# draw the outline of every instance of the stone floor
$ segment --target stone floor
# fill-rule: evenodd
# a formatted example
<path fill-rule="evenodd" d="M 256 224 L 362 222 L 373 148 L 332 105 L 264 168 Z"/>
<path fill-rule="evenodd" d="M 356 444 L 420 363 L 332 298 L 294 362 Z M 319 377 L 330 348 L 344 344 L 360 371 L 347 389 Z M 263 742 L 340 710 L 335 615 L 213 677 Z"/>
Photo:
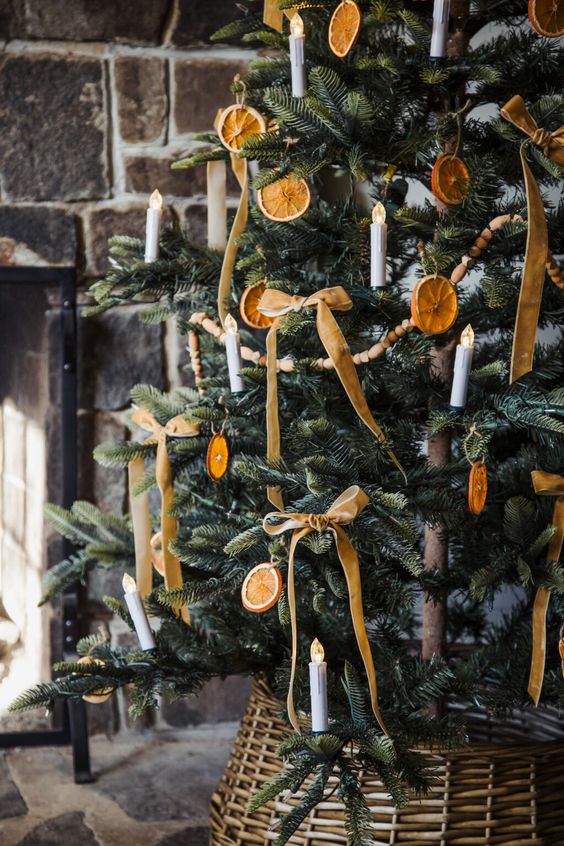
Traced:
<path fill-rule="evenodd" d="M 0 846 L 122 846 L 129 843 L 138 846 L 206 846 L 208 807 L 211 795 L 221 775 L 237 729 L 237 723 L 221 723 L 183 729 L 120 734 L 111 740 L 99 734 L 91 739 L 91 758 L 94 783 L 87 785 L 74 785 L 70 748 L 39 748 L 17 749 L 0 754 Z"/>

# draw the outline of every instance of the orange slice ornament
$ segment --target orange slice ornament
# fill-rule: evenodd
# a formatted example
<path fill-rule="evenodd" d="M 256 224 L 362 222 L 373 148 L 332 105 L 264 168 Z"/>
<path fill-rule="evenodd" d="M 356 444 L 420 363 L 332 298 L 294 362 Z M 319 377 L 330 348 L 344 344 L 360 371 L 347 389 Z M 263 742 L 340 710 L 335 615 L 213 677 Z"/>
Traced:
<path fill-rule="evenodd" d="M 248 326 L 257 329 L 268 329 L 273 323 L 275 318 L 262 314 L 258 309 L 258 305 L 263 294 L 266 289 L 266 282 L 261 282 L 255 285 L 245 288 L 240 301 L 240 313 L 243 320 Z"/>
<path fill-rule="evenodd" d="M 246 576 L 241 591 L 242 603 L 245 609 L 254 613 L 262 613 L 273 607 L 278 600 L 282 589 L 282 577 L 278 568 L 270 562 L 265 562 L 254 567 Z"/>
<path fill-rule="evenodd" d="M 229 449 L 227 439 L 223 433 L 215 433 L 211 439 L 208 446 L 206 458 L 206 466 L 208 474 L 213 481 L 219 481 L 227 471 L 229 463 Z"/>
<path fill-rule="evenodd" d="M 92 704 L 102 704 L 110 699 L 114 692 L 114 687 L 107 687 L 92 691 L 89 693 L 82 696 L 82 699 L 86 702 Z M 79 659 L 77 663 L 84 665 L 97 665 L 104 666 L 104 662 L 100 659 L 96 659 L 86 656 Z"/>
<path fill-rule="evenodd" d="M 362 18 L 358 4 L 353 0 L 342 0 L 334 11 L 329 25 L 328 40 L 330 48 L 335 55 L 340 58 L 345 58 L 355 45 L 359 35 L 361 26 Z"/>
<path fill-rule="evenodd" d="M 470 175 L 468 169 L 462 160 L 456 156 L 445 154 L 439 157 L 433 167 L 431 177 L 431 188 L 434 195 L 443 203 L 447 205 L 460 205 L 468 194 L 470 183 Z"/>
<path fill-rule="evenodd" d="M 455 287 L 446 277 L 439 275 L 426 275 L 415 285 L 411 300 L 411 316 L 416 327 L 426 334 L 432 335 L 445 333 L 453 326 L 458 314 L 458 302 Z"/>
<path fill-rule="evenodd" d="M 246 140 L 255 135 L 266 132 L 267 126 L 264 117 L 255 109 L 242 103 L 236 103 L 224 109 L 218 122 L 217 131 L 222 144 L 232 153 L 238 153 Z"/>
<path fill-rule="evenodd" d="M 310 205 L 311 195 L 309 187 L 305 179 L 291 175 L 277 180 L 257 191 L 257 200 L 259 208 L 268 219 L 278 222 L 287 222 L 297 219 L 306 213 Z"/>
<path fill-rule="evenodd" d="M 529 0 L 528 9 L 528 13 L 530 21 L 536 31 L 541 35 L 545 37 L 558 37 L 564 34 L 564 4 L 563 0 Z"/>
<path fill-rule="evenodd" d="M 484 507 L 486 502 L 488 485 L 487 478 L 487 469 L 482 460 L 473 462 L 469 476 L 468 489 L 468 504 L 470 512 L 476 515 L 480 514 Z"/>

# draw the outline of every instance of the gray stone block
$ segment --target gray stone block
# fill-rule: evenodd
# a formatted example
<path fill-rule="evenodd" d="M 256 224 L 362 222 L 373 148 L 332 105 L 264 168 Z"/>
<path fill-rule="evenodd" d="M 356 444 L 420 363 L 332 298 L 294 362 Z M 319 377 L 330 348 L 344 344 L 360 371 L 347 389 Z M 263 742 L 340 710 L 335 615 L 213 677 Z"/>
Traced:
<path fill-rule="evenodd" d="M 17 206 L 1 205 L 0 210 L 0 264 L 8 265 L 17 263 L 21 265 L 59 265 L 74 266 L 76 262 L 77 247 L 76 228 L 76 218 L 71 214 L 61 209 L 43 206 Z"/>
<path fill-rule="evenodd" d="M 245 710 L 250 692 L 250 681 L 246 678 L 239 676 L 230 676 L 225 679 L 215 678 L 209 681 L 198 696 L 180 700 L 174 703 L 163 702 L 161 710 L 163 719 L 170 725 L 176 727 L 237 720 L 241 719 Z"/>
<path fill-rule="evenodd" d="M 161 194 L 182 197 L 189 197 L 195 195 L 202 195 L 206 193 L 206 170 L 205 166 L 181 170 L 171 170 L 171 165 L 174 159 L 168 157 L 162 158 L 147 156 L 131 156 L 125 158 L 126 190 L 146 194 L 148 198 L 154 189 L 158 188 Z"/>
<path fill-rule="evenodd" d="M 5 56 L 0 69 L 0 148 L 1 174 L 5 198 L 13 200 L 68 200 L 95 199 L 107 196 L 109 190 L 103 74 L 102 63 L 96 59 L 44 54 L 27 54 Z"/>
<path fill-rule="evenodd" d="M 21 840 L 18 846 L 62 846 L 62 844 L 69 844 L 84 846 L 100 846 L 90 828 L 85 825 L 83 813 L 71 812 L 59 816 L 40 824 Z"/>
<path fill-rule="evenodd" d="M 155 142 L 163 135 L 166 128 L 168 105 L 166 86 L 166 64 L 162 59 L 131 56 L 120 56 L 115 61 L 115 75 L 120 135 L 127 143 L 142 143 Z"/>
<path fill-rule="evenodd" d="M 213 4 L 204 0 L 179 0 L 179 10 L 174 30 L 171 37 L 172 43 L 177 46 L 190 46 L 209 43 L 210 36 L 221 27 L 227 23 L 241 16 L 241 11 L 232 0 L 214 0 Z"/>
<path fill-rule="evenodd" d="M 85 216 L 84 220 L 86 255 L 86 272 L 88 276 L 101 277 L 110 269 L 108 239 L 115 235 L 126 235 L 143 238 L 145 232 L 147 203 L 130 203 L 109 207 L 96 207 L 89 209 Z"/>
<path fill-rule="evenodd" d="M 25 802 L 18 789 L 11 778 L 5 757 L 5 753 L 0 753 L 0 819 L 5 819 L 22 816 L 26 814 L 28 810 Z"/>
<path fill-rule="evenodd" d="M 212 129 L 218 108 L 228 106 L 234 102 L 234 97 L 230 90 L 235 75 L 239 73 L 244 75 L 248 67 L 247 63 L 240 61 L 213 59 L 189 59 L 175 62 L 175 92 L 174 115 L 177 132 L 182 133 L 208 131 Z"/>

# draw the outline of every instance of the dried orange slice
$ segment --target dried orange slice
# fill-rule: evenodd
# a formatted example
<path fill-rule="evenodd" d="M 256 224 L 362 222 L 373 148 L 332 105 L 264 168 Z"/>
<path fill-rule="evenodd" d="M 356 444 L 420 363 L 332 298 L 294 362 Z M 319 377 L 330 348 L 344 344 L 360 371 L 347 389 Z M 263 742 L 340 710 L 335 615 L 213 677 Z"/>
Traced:
<path fill-rule="evenodd" d="M 212 480 L 217 481 L 222 478 L 227 470 L 229 462 L 229 449 L 226 437 L 221 433 L 216 433 L 212 437 L 208 446 L 206 458 L 206 466 L 208 474 Z"/>
<path fill-rule="evenodd" d="M 529 18 L 536 31 L 541 35 L 547 37 L 557 37 L 564 34 L 564 2 L 561 0 L 529 0 L 528 9 Z"/>
<path fill-rule="evenodd" d="M 448 331 L 455 322 L 458 312 L 458 302 L 455 288 L 450 281 L 443 276 L 428 275 L 422 278 L 415 286 L 411 300 L 411 312 L 412 320 L 419 329 L 426 334 L 440 334 Z"/>
<path fill-rule="evenodd" d="M 252 136 L 266 131 L 266 122 L 263 116 L 255 109 L 249 106 L 241 104 L 234 104 L 222 111 L 217 128 L 218 134 L 222 143 L 230 152 L 235 153 L 240 151 L 245 141 Z"/>
<path fill-rule="evenodd" d="M 440 156 L 435 163 L 431 175 L 431 188 L 434 195 L 442 202 L 447 205 L 458 205 L 462 203 L 468 192 L 470 184 L 470 177 L 468 169 L 462 160 L 457 157 L 446 154 Z"/>
<path fill-rule="evenodd" d="M 262 314 L 258 309 L 258 305 L 266 287 L 265 282 L 261 282 L 256 285 L 247 287 L 244 291 L 240 301 L 240 309 L 241 317 L 248 326 L 259 329 L 268 329 L 273 323 L 275 318 Z"/>
<path fill-rule="evenodd" d="M 93 704 L 102 704 L 110 699 L 114 692 L 114 687 L 108 687 L 92 691 L 89 693 L 82 696 L 82 699 L 88 703 Z M 104 662 L 99 659 L 96 659 L 86 656 L 79 659 L 77 663 L 84 665 L 90 665 L 94 664 L 103 666 Z"/>
<path fill-rule="evenodd" d="M 470 472 L 468 486 L 468 502 L 470 513 L 477 515 L 483 510 L 487 496 L 487 472 L 485 464 L 480 460 L 473 462 Z"/>
<path fill-rule="evenodd" d="M 342 58 L 346 56 L 354 46 L 356 42 L 360 31 L 362 18 L 360 10 L 357 4 L 354 0 L 342 0 L 335 10 L 332 16 L 329 27 L 328 39 L 330 48 L 337 57 Z"/>
<path fill-rule="evenodd" d="M 247 575 L 243 583 L 241 593 L 243 605 L 245 609 L 254 613 L 261 613 L 269 609 L 278 601 L 282 588 L 282 577 L 279 569 L 270 562 L 265 562 L 254 567 Z"/>
<path fill-rule="evenodd" d="M 271 220 L 279 222 L 288 222 L 299 218 L 308 210 L 311 199 L 310 189 L 305 179 L 293 176 L 286 176 L 264 187 L 257 192 L 257 199 L 259 207 L 264 215 Z"/>
<path fill-rule="evenodd" d="M 159 574 L 164 577 L 165 571 L 164 558 L 162 548 L 162 532 L 159 531 L 153 535 L 150 541 L 151 553 L 151 560 L 153 565 Z"/>

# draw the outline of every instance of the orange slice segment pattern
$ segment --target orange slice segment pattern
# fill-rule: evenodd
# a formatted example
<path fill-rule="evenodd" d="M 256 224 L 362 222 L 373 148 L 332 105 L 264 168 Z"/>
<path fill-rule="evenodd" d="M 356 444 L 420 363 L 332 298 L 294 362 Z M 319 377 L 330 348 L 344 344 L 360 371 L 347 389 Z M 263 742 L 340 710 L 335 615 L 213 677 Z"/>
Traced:
<path fill-rule="evenodd" d="M 241 592 L 242 602 L 245 609 L 254 613 L 262 613 L 270 608 L 278 601 L 282 588 L 282 577 L 279 569 L 270 562 L 265 562 L 254 567 L 247 575 L 243 583 Z"/>
<path fill-rule="evenodd" d="M 486 502 L 488 485 L 487 478 L 487 470 L 485 464 L 480 460 L 473 462 L 469 477 L 468 488 L 468 503 L 470 512 L 475 515 L 480 514 L 484 507 Z"/>
<path fill-rule="evenodd" d="M 278 222 L 288 222 L 296 219 L 305 214 L 309 207 L 311 199 L 310 189 L 305 179 L 293 176 L 286 176 L 264 187 L 257 192 L 258 205 L 262 212 L 268 219 Z"/>
<path fill-rule="evenodd" d="M 240 313 L 243 320 L 248 326 L 258 329 L 268 329 L 273 323 L 275 318 L 262 314 L 258 309 L 258 305 L 266 287 L 265 282 L 261 282 L 256 285 L 245 288 L 240 301 Z"/>
<path fill-rule="evenodd" d="M 217 129 L 221 142 L 231 153 L 238 153 L 247 139 L 255 135 L 266 131 L 266 122 L 262 115 L 255 109 L 249 106 L 238 104 L 234 104 L 223 111 L 220 118 Z"/>
<path fill-rule="evenodd" d="M 227 470 L 229 462 L 229 449 L 226 437 L 220 433 L 215 433 L 211 439 L 208 446 L 206 458 L 206 466 L 208 474 L 213 481 L 217 481 L 223 477 Z"/>
<path fill-rule="evenodd" d="M 431 174 L 431 186 L 433 194 L 442 202 L 447 205 L 458 205 L 462 203 L 468 193 L 470 185 L 470 173 L 462 160 L 454 156 L 448 155 L 442 155 L 436 161 Z"/>
<path fill-rule="evenodd" d="M 541 35 L 545 37 L 558 37 L 564 34 L 564 4 L 563 0 L 529 0 L 528 9 L 529 18 L 535 30 Z"/>
<path fill-rule="evenodd" d="M 422 278 L 416 285 L 412 295 L 411 304 L 411 315 L 414 323 L 424 334 L 440 334 L 449 330 L 454 323 L 458 314 L 458 302 L 455 288 L 449 280 L 442 276 L 429 275 Z"/>
<path fill-rule="evenodd" d="M 336 8 L 331 19 L 329 27 L 328 39 L 330 48 L 335 55 L 340 58 L 346 57 L 356 43 L 360 31 L 362 18 L 360 10 L 357 4 L 354 0 L 344 0 Z"/>

